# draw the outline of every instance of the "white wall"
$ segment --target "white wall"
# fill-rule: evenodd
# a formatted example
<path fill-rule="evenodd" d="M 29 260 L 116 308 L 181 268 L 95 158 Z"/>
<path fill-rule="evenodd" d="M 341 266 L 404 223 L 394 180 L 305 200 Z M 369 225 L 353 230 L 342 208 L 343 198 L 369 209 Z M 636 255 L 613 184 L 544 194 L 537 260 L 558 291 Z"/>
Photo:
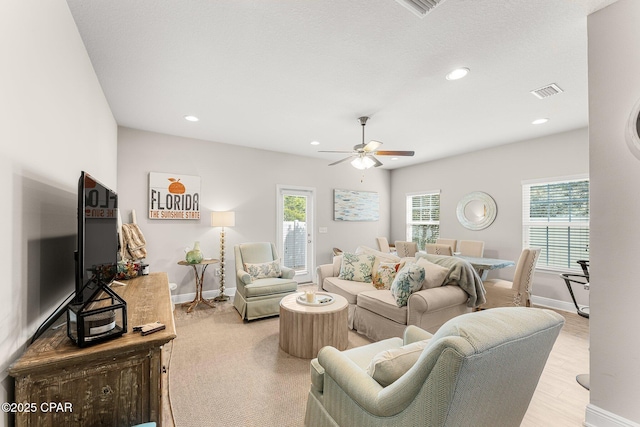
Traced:
<path fill-rule="evenodd" d="M 7 376 L 6 369 L 22 352 L 37 327 L 74 288 L 74 269 L 73 252 L 75 248 L 77 179 L 84 168 L 112 187 L 116 188 L 116 170 L 117 128 L 65 0 L 34 1 L 30 0 L 5 0 L 0 3 L 0 50 L 3 60 L 0 71 L 0 180 L 3 184 L 3 195 L 5 218 L 0 224 L 0 270 L 3 274 L 0 290 L 2 305 L 0 312 L 0 402 L 11 401 L 14 380 Z M 5 413 L 0 418 L 0 425 L 8 425 L 9 416 Z"/>
<path fill-rule="evenodd" d="M 19 356 L 34 330 L 73 286 L 72 253 L 76 229 L 76 179 L 83 168 L 119 192 L 123 209 L 135 208 L 149 244 L 152 271 L 168 271 L 172 280 L 192 287 L 192 276 L 175 265 L 184 247 L 200 239 L 206 252 L 217 252 L 218 233 L 207 225 L 209 210 L 235 209 L 238 226 L 228 230 L 228 247 L 239 241 L 274 238 L 276 183 L 317 187 L 317 227 L 328 226 L 329 234 L 317 236 L 318 262 L 327 262 L 333 245 L 349 250 L 361 242 L 373 244 L 375 235 L 388 235 L 391 240 L 404 239 L 404 193 L 441 188 L 443 199 L 442 235 L 460 238 L 480 238 L 487 243 L 487 255 L 516 259 L 520 249 L 520 180 L 590 172 L 592 209 L 591 368 L 591 404 L 586 416 L 591 425 L 635 425 L 640 423 L 640 358 L 637 303 L 640 299 L 640 287 L 635 270 L 640 230 L 637 224 L 640 201 L 635 192 L 640 179 L 640 166 L 625 145 L 623 129 L 631 107 L 640 95 L 640 2 L 623 0 L 589 17 L 590 155 L 585 154 L 585 129 L 424 164 L 402 170 L 368 172 L 362 185 L 359 173 L 349 168 L 327 170 L 325 162 L 121 128 L 118 143 L 116 125 L 64 0 L 7 0 L 0 2 L 0 47 L 4 60 L 0 73 L 0 172 L 5 191 L 5 211 L 10 219 L 1 224 L 0 265 L 5 279 L 0 286 L 2 328 L 0 332 L 0 401 L 11 401 L 12 379 L 6 375 L 7 366 Z M 203 179 L 204 219 L 197 223 L 146 220 L 147 172 L 156 171 L 199 174 Z M 380 222 L 343 224 L 332 221 L 332 188 L 380 191 L 382 209 Z M 472 233 L 456 224 L 455 204 L 467 191 L 487 191 L 498 201 L 498 219 L 488 230 Z M 553 278 L 537 274 L 534 293 L 560 298 L 565 288 Z M 9 424 L 6 413 L 0 419 L 0 427 Z M 500 276 L 509 276 L 513 272 L 505 269 Z M 117 160 L 123 163 L 116 173 Z"/>
<path fill-rule="evenodd" d="M 375 236 L 388 236 L 390 219 L 389 204 L 389 171 L 376 169 L 367 170 L 361 183 L 362 174 L 347 163 L 330 167 L 322 160 L 199 140 L 178 137 L 119 127 L 118 158 L 119 205 L 125 222 L 129 221 L 130 209 L 136 209 L 138 222 L 147 242 L 148 258 L 151 270 L 168 272 L 169 280 L 179 285 L 173 295 L 182 295 L 194 292 L 193 275 L 191 270 L 177 265 L 177 261 L 184 259 L 184 248 L 199 240 L 205 257 L 219 258 L 219 229 L 210 227 L 210 211 L 232 210 L 236 212 L 236 227 L 225 228 L 226 238 L 226 288 L 235 288 L 233 245 L 253 241 L 276 241 L 276 186 L 280 184 L 316 188 L 316 215 L 315 232 L 320 227 L 326 227 L 329 233 L 316 235 L 316 263 L 321 264 L 330 262 L 332 247 L 338 247 L 344 250 L 354 250 L 359 244 L 376 247 Z M 161 172 L 201 176 L 201 220 L 168 220 L 148 219 L 148 172 Z M 346 222 L 333 220 L 333 192 L 335 188 L 353 190 L 378 191 L 380 200 L 380 220 L 373 222 Z M 212 269 L 207 269 L 204 290 L 216 290 L 219 285 Z"/>
<path fill-rule="evenodd" d="M 632 107 L 640 97 L 640 5 L 637 0 L 622 0 L 588 17 L 589 65 L 591 205 L 591 225 L 592 261 L 591 265 L 590 370 L 591 389 L 587 420 L 590 425 L 640 425 L 640 314 L 638 302 L 640 298 L 640 281 L 638 273 L 638 255 L 640 251 L 640 228 L 637 223 L 640 212 L 640 198 L 637 193 L 640 182 L 640 162 L 626 146 L 624 131 Z M 611 423 L 611 413 L 615 422 Z"/>
<path fill-rule="evenodd" d="M 446 238 L 481 240 L 485 242 L 485 256 L 517 261 L 522 249 L 522 197 L 521 182 L 525 180 L 583 174 L 589 173 L 588 140 L 586 128 L 506 145 L 425 163 L 392 171 L 391 180 L 392 208 L 392 226 L 391 233 L 394 240 L 405 239 L 406 193 L 441 189 L 441 206 L 440 235 Z M 459 224 L 456 213 L 457 203 L 465 195 L 474 191 L 487 192 L 497 203 L 497 217 L 494 223 L 486 229 L 477 231 L 469 230 Z M 569 294 L 564 283 L 556 274 L 538 270 L 534 278 L 533 293 L 535 297 L 568 302 L 565 308 L 571 308 Z M 515 267 L 489 272 L 489 277 L 513 278 Z M 588 304 L 588 292 L 576 286 L 576 297 L 581 304 Z"/>

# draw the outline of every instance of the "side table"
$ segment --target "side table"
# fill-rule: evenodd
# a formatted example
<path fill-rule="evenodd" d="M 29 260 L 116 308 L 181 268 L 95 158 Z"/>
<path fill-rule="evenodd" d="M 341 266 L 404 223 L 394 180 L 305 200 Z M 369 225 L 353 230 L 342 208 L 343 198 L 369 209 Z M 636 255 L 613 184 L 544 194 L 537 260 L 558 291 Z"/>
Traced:
<path fill-rule="evenodd" d="M 282 350 L 295 357 L 310 359 L 317 357 L 318 350 L 327 345 L 335 347 L 339 350 L 345 350 L 348 345 L 348 301 L 340 295 L 323 292 L 325 294 L 334 297 L 334 302 L 323 306 L 300 305 L 296 300 L 300 293 L 291 294 L 283 298 L 280 303 L 279 345 Z"/>
<path fill-rule="evenodd" d="M 209 264 L 215 264 L 220 262 L 216 259 L 203 259 L 200 263 L 192 264 L 187 262 L 183 260 L 178 262 L 179 265 L 187 266 L 191 266 L 193 269 L 195 277 L 196 290 L 196 294 L 194 300 L 190 302 L 184 303 L 183 302 L 182 306 L 188 306 L 187 313 L 189 313 L 201 302 L 213 308 L 214 307 L 214 303 L 202 297 L 202 292 L 204 277 L 205 272 Z M 198 266 L 201 266 L 200 273 L 198 270 Z"/>

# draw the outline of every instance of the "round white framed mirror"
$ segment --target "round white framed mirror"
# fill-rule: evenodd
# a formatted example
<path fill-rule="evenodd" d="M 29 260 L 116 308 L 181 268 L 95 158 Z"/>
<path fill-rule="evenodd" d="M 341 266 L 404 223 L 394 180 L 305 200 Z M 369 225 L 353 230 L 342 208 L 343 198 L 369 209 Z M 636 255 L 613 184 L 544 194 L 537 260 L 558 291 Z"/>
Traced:
<path fill-rule="evenodd" d="M 640 159 L 640 98 L 635 104 L 632 109 L 631 113 L 628 119 L 625 131 L 625 138 L 629 149 L 633 154 L 636 158 Z"/>
<path fill-rule="evenodd" d="M 473 192 L 464 196 L 459 202 L 457 206 L 457 214 L 458 220 L 465 228 L 473 230 L 481 230 L 490 226 L 494 221 L 497 215 L 497 205 L 491 196 L 483 192 Z"/>

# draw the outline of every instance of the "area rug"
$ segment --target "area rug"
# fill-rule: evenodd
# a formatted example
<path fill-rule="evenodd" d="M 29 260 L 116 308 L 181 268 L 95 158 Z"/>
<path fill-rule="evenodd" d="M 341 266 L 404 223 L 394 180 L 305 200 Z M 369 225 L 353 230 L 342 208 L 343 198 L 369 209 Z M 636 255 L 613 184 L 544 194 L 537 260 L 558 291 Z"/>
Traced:
<path fill-rule="evenodd" d="M 279 317 L 273 317 L 244 323 L 230 301 L 211 308 L 201 304 L 188 315 L 183 308 L 177 307 L 175 313 L 177 337 L 173 342 L 169 363 L 169 397 L 176 427 L 209 426 L 302 426 L 310 383 L 310 360 L 290 356 L 279 348 Z M 369 339 L 349 330 L 349 348 L 355 347 L 369 343 Z"/>

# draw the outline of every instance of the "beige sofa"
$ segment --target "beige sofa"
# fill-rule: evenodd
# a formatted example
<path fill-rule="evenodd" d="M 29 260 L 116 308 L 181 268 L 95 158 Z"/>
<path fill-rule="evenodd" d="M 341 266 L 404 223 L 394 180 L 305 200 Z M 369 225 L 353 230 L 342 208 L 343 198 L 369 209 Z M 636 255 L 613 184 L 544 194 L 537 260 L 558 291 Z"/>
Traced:
<path fill-rule="evenodd" d="M 401 336 L 408 325 L 414 325 L 433 333 L 449 319 L 468 312 L 485 302 L 484 291 L 481 280 L 469 263 L 461 259 L 418 253 L 416 257 L 402 259 L 365 247 L 359 247 L 356 252 L 375 255 L 378 261 L 415 261 L 422 257 L 433 263 L 449 268 L 449 272 L 445 278 L 444 285 L 418 291 L 409 295 L 407 306 L 399 307 L 389 289 L 377 290 L 372 283 L 351 281 L 339 278 L 342 256 L 334 257 L 333 263 L 322 265 L 317 268 L 318 289 L 344 296 L 349 304 L 348 319 L 349 327 L 375 341 Z"/>

